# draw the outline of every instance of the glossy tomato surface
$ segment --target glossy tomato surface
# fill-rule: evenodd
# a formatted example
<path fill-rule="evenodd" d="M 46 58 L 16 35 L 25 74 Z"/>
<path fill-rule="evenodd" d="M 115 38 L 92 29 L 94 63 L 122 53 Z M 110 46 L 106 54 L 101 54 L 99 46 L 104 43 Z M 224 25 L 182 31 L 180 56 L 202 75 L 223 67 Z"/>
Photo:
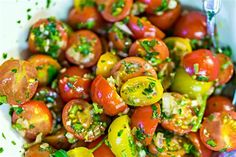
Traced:
<path fill-rule="evenodd" d="M 36 144 L 32 146 L 25 152 L 24 157 L 50 157 L 54 150 L 51 146 L 46 143 L 41 143 L 43 144 Z M 46 149 L 43 149 L 44 148 Z"/>

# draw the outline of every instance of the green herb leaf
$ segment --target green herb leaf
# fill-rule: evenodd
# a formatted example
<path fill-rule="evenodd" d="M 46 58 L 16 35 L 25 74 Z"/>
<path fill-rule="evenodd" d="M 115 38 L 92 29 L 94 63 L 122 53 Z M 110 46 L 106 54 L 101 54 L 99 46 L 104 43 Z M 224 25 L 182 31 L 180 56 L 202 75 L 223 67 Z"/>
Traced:
<path fill-rule="evenodd" d="M 160 117 L 159 116 L 157 110 L 157 106 L 153 104 L 151 107 L 152 107 L 152 112 L 153 110 L 152 117 L 152 118 L 156 119 Z"/>
<path fill-rule="evenodd" d="M 154 11 L 155 14 L 159 12 L 163 12 L 167 10 L 168 10 L 168 1 L 166 0 L 162 0 L 162 1 L 161 5 L 157 7 Z"/>
<path fill-rule="evenodd" d="M 138 19 L 137 22 L 138 27 L 141 29 L 143 28 L 143 25 L 140 19 Z"/>
<path fill-rule="evenodd" d="M 3 59 L 6 59 L 8 55 L 7 53 L 3 53 L 2 56 Z"/>
<path fill-rule="evenodd" d="M 65 150 L 61 149 L 59 150 L 57 150 L 53 155 L 53 157 L 68 157 L 67 152 Z"/>
<path fill-rule="evenodd" d="M 105 7 L 105 4 L 99 4 L 98 7 L 98 11 L 100 12 L 104 11 Z"/>
<path fill-rule="evenodd" d="M 17 73 L 17 69 L 13 69 L 11 70 L 13 73 Z"/>
<path fill-rule="evenodd" d="M 0 105 L 3 105 L 1 104 L 7 103 L 7 96 L 3 95 L 1 95 L 0 98 Z"/>
<path fill-rule="evenodd" d="M 0 148 L 0 152 L 1 154 L 4 150 L 1 146 Z"/>
<path fill-rule="evenodd" d="M 217 145 L 213 139 L 209 139 L 208 141 L 207 139 L 207 144 L 212 147 L 216 147 Z"/>

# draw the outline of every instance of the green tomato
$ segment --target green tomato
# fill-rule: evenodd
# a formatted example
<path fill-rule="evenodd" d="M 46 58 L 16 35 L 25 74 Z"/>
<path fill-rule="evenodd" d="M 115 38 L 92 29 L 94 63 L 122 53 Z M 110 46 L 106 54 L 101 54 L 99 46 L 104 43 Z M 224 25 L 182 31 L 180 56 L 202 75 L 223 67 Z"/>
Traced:
<path fill-rule="evenodd" d="M 128 116 L 126 114 L 115 119 L 110 126 L 108 132 L 108 141 L 112 151 L 116 157 L 135 157 L 137 156 L 135 142 L 134 144 L 134 139 L 132 135 L 130 125 L 129 127 L 130 120 Z"/>
<path fill-rule="evenodd" d="M 185 71 L 183 68 L 179 68 L 176 70 L 176 74 L 173 82 L 171 86 L 171 91 L 175 92 L 179 92 L 179 93 L 188 95 L 190 98 L 194 98 L 193 99 L 207 94 L 208 96 L 212 92 L 213 82 L 208 82 L 198 81 L 194 79 L 189 75 Z"/>
<path fill-rule="evenodd" d="M 160 82 L 160 81 L 155 78 L 147 76 L 141 76 L 137 77 L 130 79 L 123 84 L 121 88 L 121 92 L 120 93 L 122 98 L 128 105 L 135 106 L 144 106 L 151 105 L 159 101 L 161 98 L 163 94 L 163 88 Z"/>
<path fill-rule="evenodd" d="M 68 151 L 67 154 L 69 157 L 94 157 L 94 156 L 91 150 L 90 150 L 85 147 L 77 147 L 79 148 L 75 148 L 73 149 Z"/>

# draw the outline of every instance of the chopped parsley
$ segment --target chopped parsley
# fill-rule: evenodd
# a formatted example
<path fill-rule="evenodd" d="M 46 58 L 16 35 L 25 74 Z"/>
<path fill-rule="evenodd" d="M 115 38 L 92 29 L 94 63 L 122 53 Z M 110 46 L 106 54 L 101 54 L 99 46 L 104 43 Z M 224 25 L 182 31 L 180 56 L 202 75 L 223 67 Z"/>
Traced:
<path fill-rule="evenodd" d="M 6 59 L 8 55 L 7 53 L 3 53 L 2 56 L 3 59 Z"/>
<path fill-rule="evenodd" d="M 124 130 L 122 130 L 124 129 L 120 130 L 117 134 L 117 135 L 119 138 L 122 134 Z"/>
<path fill-rule="evenodd" d="M 82 22 L 77 24 L 77 28 L 79 29 L 83 28 L 92 29 L 95 25 L 95 21 L 93 20 L 89 20 L 91 21 L 88 21 L 84 23 Z"/>
<path fill-rule="evenodd" d="M 143 129 L 142 130 L 139 126 L 137 129 L 136 127 L 135 135 L 136 139 L 140 141 L 143 141 L 145 139 L 145 135 Z"/>
<path fill-rule="evenodd" d="M 12 144 L 15 145 L 16 145 L 16 142 L 15 141 L 11 141 Z"/>
<path fill-rule="evenodd" d="M 54 152 L 52 156 L 55 157 L 68 157 L 67 152 L 65 150 L 61 149 L 59 150 L 58 150 L 55 152 Z"/>
<path fill-rule="evenodd" d="M 196 80 L 197 79 L 199 81 L 204 81 L 206 82 L 210 79 L 208 77 L 204 76 L 197 76 Z"/>
<path fill-rule="evenodd" d="M 30 12 L 32 10 L 29 8 L 28 7 L 27 12 Z"/>
<path fill-rule="evenodd" d="M 104 11 L 105 7 L 105 4 L 99 4 L 98 7 L 98 11 L 100 12 Z"/>
<path fill-rule="evenodd" d="M 11 117 L 14 111 L 17 115 L 18 115 L 22 113 L 23 112 L 23 108 L 21 107 L 11 107 L 9 113 L 9 114 Z"/>
<path fill-rule="evenodd" d="M 157 151 L 160 153 L 164 152 L 165 149 L 162 147 L 163 148 L 157 147 Z"/>
<path fill-rule="evenodd" d="M 159 12 L 163 12 L 167 10 L 168 10 L 168 1 L 166 0 L 162 0 L 162 1 L 161 5 L 157 7 L 154 11 L 155 14 Z"/>
<path fill-rule="evenodd" d="M 199 70 L 199 65 L 200 64 L 196 63 L 193 65 L 194 69 L 194 74 L 198 74 Z"/>
<path fill-rule="evenodd" d="M 11 72 L 16 73 L 17 73 L 17 69 L 12 69 Z"/>
<path fill-rule="evenodd" d="M 150 82 L 148 86 L 148 88 L 145 88 L 142 93 L 143 95 L 147 95 L 147 96 L 153 93 L 155 91 L 153 89 L 155 86 L 156 85 L 155 82 Z"/>
<path fill-rule="evenodd" d="M 86 38 L 85 37 L 81 37 L 80 40 L 80 44 L 76 45 L 76 47 L 74 48 L 76 52 L 77 52 L 81 53 L 84 57 L 88 56 L 91 52 L 92 53 L 93 50 L 92 41 L 90 41 Z"/>
<path fill-rule="evenodd" d="M 225 63 L 221 65 L 221 70 L 226 70 L 231 64 L 232 66 L 232 62 L 230 61 L 229 61 L 225 62 Z"/>
<path fill-rule="evenodd" d="M 49 8 L 51 4 L 51 0 L 47 0 L 46 4 L 46 8 Z"/>
<path fill-rule="evenodd" d="M 6 137 L 4 133 L 2 131 L 2 135 L 3 139 L 6 139 Z"/>
<path fill-rule="evenodd" d="M 0 152 L 1 154 L 4 150 L 3 147 L 0 147 Z"/>
<path fill-rule="evenodd" d="M 18 19 L 17 24 L 20 24 L 21 22 L 21 20 L 19 20 Z"/>
<path fill-rule="evenodd" d="M 102 114 L 103 113 L 103 109 L 100 107 L 99 107 L 97 103 L 92 103 L 94 112 L 96 114 Z"/>
<path fill-rule="evenodd" d="M 0 105 L 3 105 L 1 104 L 7 103 L 7 96 L 3 95 L 1 95 L 0 98 Z"/>
<path fill-rule="evenodd" d="M 138 26 L 141 30 L 143 27 L 143 25 L 140 18 L 139 20 L 138 18 L 137 23 Z"/>
<path fill-rule="evenodd" d="M 115 3 L 112 4 L 112 14 L 113 16 L 117 16 L 122 12 L 125 5 L 125 1 L 123 0 L 116 0 Z"/>
<path fill-rule="evenodd" d="M 209 139 L 208 141 L 207 139 L 207 144 L 212 147 L 216 147 L 217 145 L 213 139 Z"/>
<path fill-rule="evenodd" d="M 154 119 L 160 118 L 159 117 L 157 110 L 157 106 L 153 104 L 151 107 L 152 107 L 152 112 L 153 110 L 152 117 Z"/>
<path fill-rule="evenodd" d="M 27 16 L 27 20 L 29 20 L 33 17 L 32 16 L 28 14 Z"/>

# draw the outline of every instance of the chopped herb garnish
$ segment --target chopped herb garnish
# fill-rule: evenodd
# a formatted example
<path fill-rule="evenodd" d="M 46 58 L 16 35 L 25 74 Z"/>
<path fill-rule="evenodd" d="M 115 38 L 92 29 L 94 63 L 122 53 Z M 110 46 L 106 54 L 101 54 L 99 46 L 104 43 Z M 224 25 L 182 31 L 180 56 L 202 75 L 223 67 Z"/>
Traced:
<path fill-rule="evenodd" d="M 93 20 L 89 20 L 91 21 L 87 21 L 86 23 L 81 23 L 77 24 L 77 28 L 79 29 L 83 28 L 92 29 L 95 25 L 95 21 Z"/>
<path fill-rule="evenodd" d="M 142 141 L 145 139 L 145 135 L 143 130 L 139 127 L 138 127 L 135 132 L 135 136 L 137 140 Z"/>
<path fill-rule="evenodd" d="M 0 148 L 0 152 L 1 154 L 4 150 L 1 146 Z"/>
<path fill-rule="evenodd" d="M 100 107 L 99 107 L 97 103 L 93 103 L 92 106 L 93 104 L 94 113 L 97 114 L 102 114 L 103 113 L 103 109 Z"/>
<path fill-rule="evenodd" d="M 162 0 L 162 1 L 161 5 L 157 7 L 154 11 L 155 15 L 156 14 L 159 12 L 163 12 L 167 10 L 168 10 L 168 1 L 166 0 Z"/>
<path fill-rule="evenodd" d="M 17 73 L 17 69 L 12 69 L 11 72 L 16 73 Z"/>
<path fill-rule="evenodd" d="M 147 89 L 146 87 L 142 93 L 143 95 L 147 95 L 147 96 L 153 93 L 154 92 L 153 88 L 154 88 L 156 84 L 154 82 L 150 82 Z"/>
<path fill-rule="evenodd" d="M 2 56 L 3 59 L 6 59 L 8 55 L 7 53 L 3 53 Z"/>
<path fill-rule="evenodd" d="M 80 44 L 78 45 L 74 48 L 76 52 L 78 52 L 82 54 L 84 56 L 86 56 L 90 54 L 90 52 L 91 54 L 93 50 L 92 47 L 93 49 L 92 42 L 93 41 L 90 41 L 86 38 L 85 37 L 81 37 L 80 40 Z"/>
<path fill-rule="evenodd" d="M 124 130 L 122 130 L 124 129 L 120 130 L 117 134 L 117 135 L 119 138 L 122 134 Z"/>
<path fill-rule="evenodd" d="M 208 77 L 204 76 L 197 76 L 196 80 L 197 79 L 199 81 L 203 81 L 207 82 L 209 80 Z"/>
<path fill-rule="evenodd" d="M 2 131 L 2 136 L 5 140 L 6 139 L 5 135 Z"/>
<path fill-rule="evenodd" d="M 207 140 L 207 144 L 212 147 L 216 147 L 217 145 L 213 139 L 209 139 L 211 140 Z"/>
<path fill-rule="evenodd" d="M 141 29 L 143 28 L 143 25 L 140 19 L 138 19 L 137 22 L 138 27 Z"/>
<path fill-rule="evenodd" d="M 49 8 L 51 4 L 51 0 L 47 0 L 46 4 L 46 8 Z"/>
<path fill-rule="evenodd" d="M 226 69 L 231 65 L 232 65 L 232 62 L 230 61 L 229 61 L 225 62 L 225 63 L 221 65 L 221 70 L 225 70 Z"/>
<path fill-rule="evenodd" d="M 21 114 L 23 111 L 22 107 L 13 107 L 13 109 L 17 115 Z"/>
<path fill-rule="evenodd" d="M 27 12 L 30 12 L 32 10 L 29 8 L 28 7 Z"/>
<path fill-rule="evenodd" d="M 27 20 L 29 20 L 33 17 L 32 16 L 28 14 L 27 16 Z"/>
<path fill-rule="evenodd" d="M 194 66 L 194 74 L 198 74 L 199 70 L 199 65 L 200 64 L 196 63 L 192 66 Z"/>
<path fill-rule="evenodd" d="M 21 22 L 21 20 L 18 20 L 17 23 L 20 24 Z"/>
<path fill-rule="evenodd" d="M 157 147 L 157 151 L 161 153 L 164 152 L 165 149 L 163 148 Z"/>
<path fill-rule="evenodd" d="M 12 144 L 15 145 L 16 145 L 16 142 L 15 141 L 11 141 Z"/>
<path fill-rule="evenodd" d="M 52 156 L 55 157 L 68 157 L 67 152 L 65 150 L 61 149 L 59 150 L 58 150 L 55 152 L 54 152 Z"/>
<path fill-rule="evenodd" d="M 3 95 L 1 96 L 0 97 L 0 105 L 5 104 L 3 103 L 7 103 L 7 96 Z"/>
<path fill-rule="evenodd" d="M 155 118 L 159 118 L 159 116 L 157 110 L 157 106 L 153 104 L 151 107 L 152 107 L 152 112 L 153 110 L 152 117 L 152 118 L 157 119 Z"/>
<path fill-rule="evenodd" d="M 215 117 L 214 114 L 212 114 L 208 116 L 208 119 L 211 121 L 213 121 Z"/>
<path fill-rule="evenodd" d="M 105 7 L 105 4 L 99 4 L 98 7 L 98 11 L 100 12 L 104 11 Z"/>
<path fill-rule="evenodd" d="M 183 146 L 183 147 L 187 154 L 189 154 L 190 153 L 192 148 L 193 148 L 193 145 L 188 143 L 184 143 Z"/>
<path fill-rule="evenodd" d="M 125 6 L 125 1 L 123 0 L 116 0 L 112 5 L 112 15 L 115 16 L 119 15 L 122 11 L 124 6 Z"/>

